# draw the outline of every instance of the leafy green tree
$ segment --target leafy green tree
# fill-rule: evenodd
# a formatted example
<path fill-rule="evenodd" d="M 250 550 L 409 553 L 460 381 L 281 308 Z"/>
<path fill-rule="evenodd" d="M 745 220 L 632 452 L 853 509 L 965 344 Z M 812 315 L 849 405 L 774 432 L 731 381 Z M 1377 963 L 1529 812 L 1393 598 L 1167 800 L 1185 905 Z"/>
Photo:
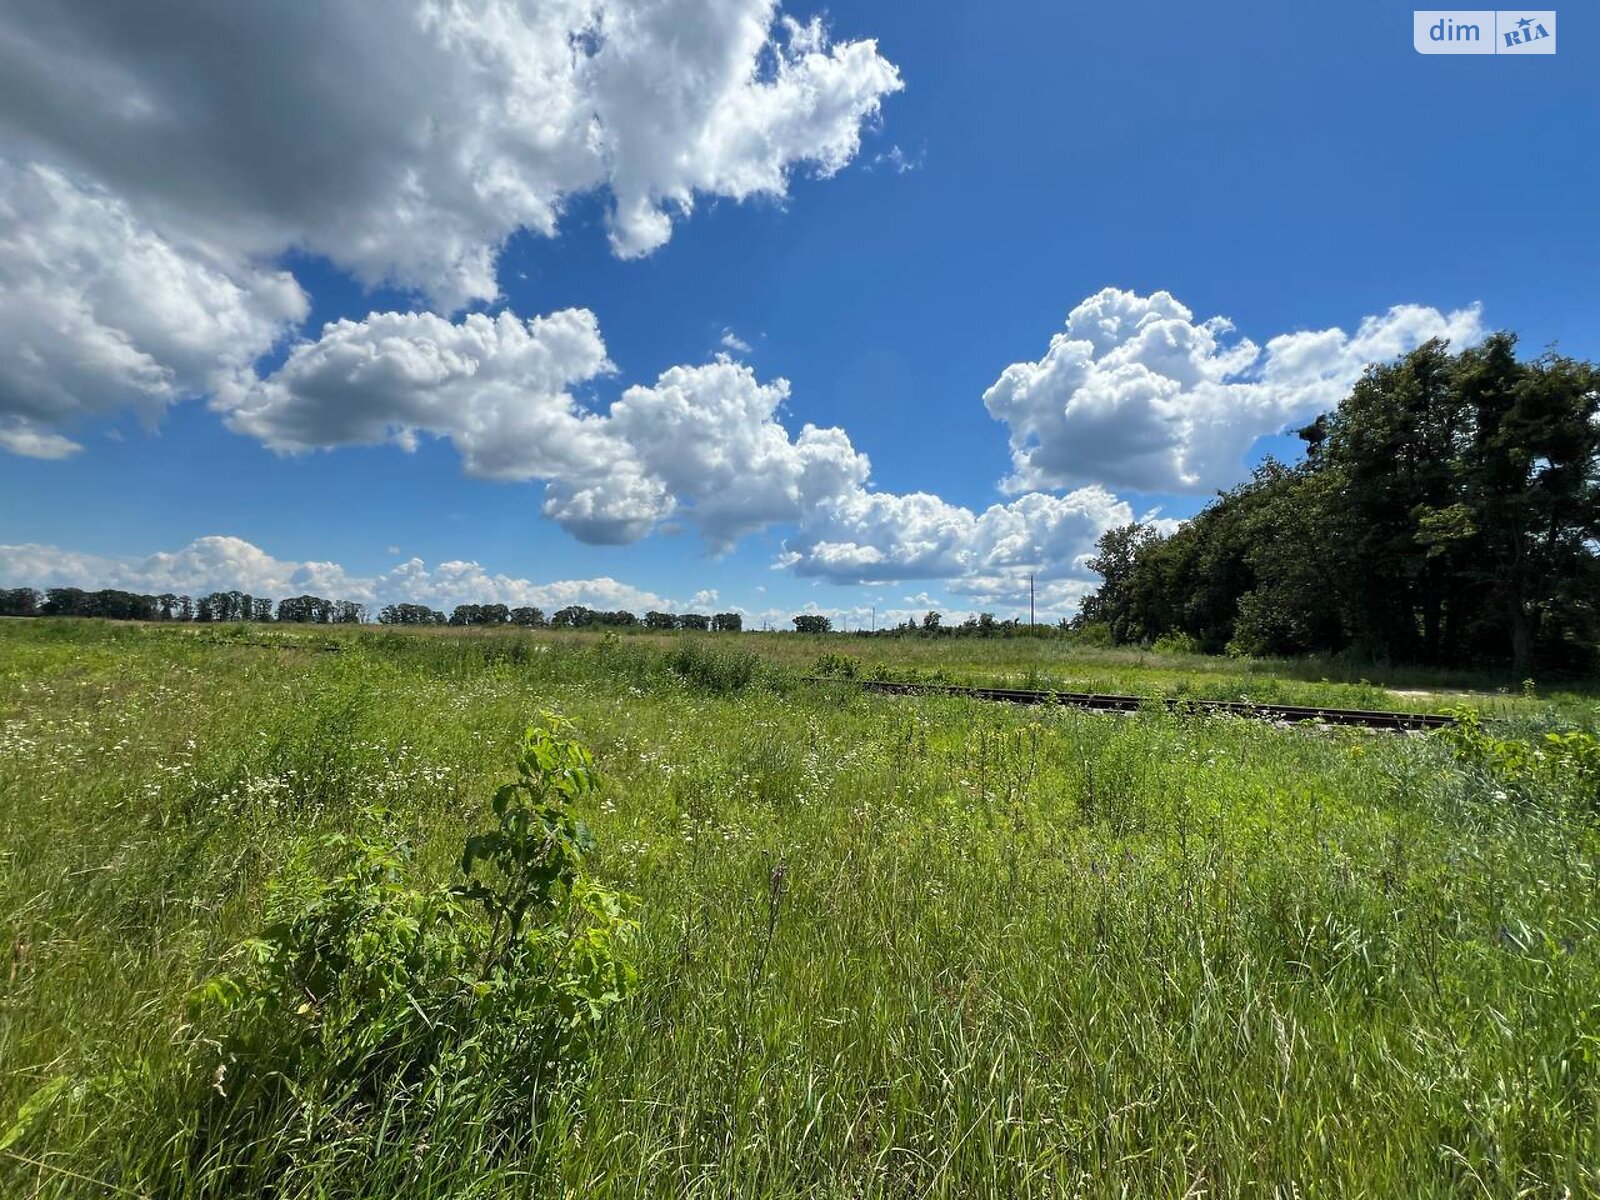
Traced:
<path fill-rule="evenodd" d="M 1098 554 L 1087 561 L 1087 566 L 1102 577 L 1101 587 L 1084 601 L 1079 612 L 1084 623 L 1100 622 L 1109 626 L 1116 642 L 1134 641 L 1140 634 L 1135 617 L 1130 586 L 1139 553 L 1158 538 L 1157 531 L 1151 526 L 1134 522 L 1105 531 L 1097 541 Z"/>
<path fill-rule="evenodd" d="M 39 612 L 47 616 L 83 616 L 90 615 L 86 601 L 87 592 L 76 588 L 52 588 L 47 591 Z"/>
<path fill-rule="evenodd" d="M 313 595 L 302 595 L 281 600 L 278 605 L 276 618 L 279 622 L 300 623 L 331 623 L 334 617 L 335 609 L 333 602 Z"/>
<path fill-rule="evenodd" d="M 1336 502 L 1329 474 L 1268 461 L 1257 469 L 1251 482 L 1237 492 L 1234 556 L 1244 565 L 1232 578 L 1245 586 L 1234 602 L 1234 628 L 1222 645 L 1252 655 L 1292 655 L 1340 649 L 1347 641 L 1336 555 L 1336 527 L 1326 518 Z M 1202 644 L 1214 647 L 1222 631 L 1214 619 L 1224 615 L 1226 601 L 1213 594 L 1211 607 L 1203 616 L 1191 605 L 1185 629 Z"/>
<path fill-rule="evenodd" d="M 366 607 L 358 602 L 345 600 L 333 603 L 329 618 L 333 623 L 348 624 L 359 624 L 364 622 L 366 618 Z"/>
<path fill-rule="evenodd" d="M 1464 556 L 1467 577 L 1483 596 L 1480 625 L 1508 647 L 1515 671 L 1527 670 L 1537 649 L 1559 657 L 1561 645 L 1594 644 L 1598 625 L 1594 597 L 1600 593 L 1595 546 L 1600 534 L 1600 374 L 1594 365 L 1549 353 L 1526 365 L 1514 360 L 1514 337 L 1499 333 L 1461 356 L 1458 371 L 1460 389 L 1475 413 L 1475 437 L 1461 505 L 1461 540 L 1472 552 Z"/>
<path fill-rule="evenodd" d="M 39 615 L 45 599 L 36 589 L 24 587 L 0 591 L 0 616 L 30 617 Z"/>
<path fill-rule="evenodd" d="M 440 625 L 448 623 L 445 614 L 426 606 L 412 603 L 386 605 L 380 612 L 378 618 L 379 623 L 389 625 Z"/>
<path fill-rule="evenodd" d="M 1594 365 L 1549 353 L 1527 363 L 1516 359 L 1514 336 L 1501 333 L 1455 355 L 1437 339 L 1392 362 L 1372 365 L 1337 408 L 1301 429 L 1307 457 L 1295 467 L 1269 461 L 1167 537 L 1135 524 L 1106 532 L 1091 563 L 1103 584 L 1082 606 L 1075 628 L 1104 627 L 1120 643 L 1185 633 L 1205 649 L 1274 655 L 1352 649 L 1382 659 L 1447 664 L 1508 662 L 1521 674 L 1537 660 L 1571 668 L 1595 655 L 1600 630 L 1600 373 Z"/>
<path fill-rule="evenodd" d="M 1352 634 L 1357 645 L 1384 656 L 1409 661 L 1439 661 L 1457 598 L 1452 558 L 1442 545 L 1430 555 L 1424 545 L 1426 519 L 1459 501 L 1459 465 L 1471 442 L 1471 413 L 1454 381 L 1453 363 L 1444 343 L 1436 338 L 1392 363 L 1371 366 L 1329 420 L 1324 466 L 1337 472 L 1343 528 L 1341 566 L 1346 578 L 1369 581 L 1350 593 Z"/>

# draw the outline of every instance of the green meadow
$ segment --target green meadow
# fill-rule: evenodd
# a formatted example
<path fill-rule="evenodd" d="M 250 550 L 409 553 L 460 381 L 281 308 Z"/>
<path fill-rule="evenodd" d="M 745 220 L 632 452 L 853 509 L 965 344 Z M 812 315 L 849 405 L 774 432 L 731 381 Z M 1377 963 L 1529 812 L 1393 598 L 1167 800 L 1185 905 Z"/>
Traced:
<path fill-rule="evenodd" d="M 676 638 L 144 625 L 17 619 L 0 623 L 0 1188 L 4 1196 L 1072 1197 L 1077 1196 L 1600 1196 L 1600 756 L 1593 694 L 1464 677 L 1365 676 L 1332 663 L 1262 663 L 1069 647 L 1050 641 L 861 640 L 756 634 Z M 1145 712 L 1132 717 L 859 692 L 847 682 L 806 683 L 824 652 L 860 658 L 859 670 L 1093 690 L 1432 709 L 1473 702 L 1485 716 L 1454 735 L 1391 735 Z"/>

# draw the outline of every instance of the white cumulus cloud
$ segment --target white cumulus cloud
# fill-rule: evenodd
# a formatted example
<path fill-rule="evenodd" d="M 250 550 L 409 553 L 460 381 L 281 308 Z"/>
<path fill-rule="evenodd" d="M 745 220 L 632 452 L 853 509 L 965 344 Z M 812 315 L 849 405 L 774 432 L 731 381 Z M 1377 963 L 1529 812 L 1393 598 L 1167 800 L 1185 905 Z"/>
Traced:
<path fill-rule="evenodd" d="M 1335 406 L 1369 362 L 1391 359 L 1436 336 L 1467 344 L 1482 335 L 1478 306 L 1448 312 L 1405 304 L 1362 320 L 1353 334 L 1337 328 L 1277 335 L 1261 348 L 1247 338 L 1231 338 L 1233 324 L 1221 316 L 1197 322 L 1190 310 L 1165 291 L 1146 296 L 1109 287 L 1077 305 L 1040 360 L 1011 364 L 983 395 L 989 412 L 1008 426 L 1014 472 L 1007 485 L 1012 490 L 1070 487 L 1088 483 L 1152 492 L 1205 492 L 1239 479 L 1245 455 L 1256 439 Z"/>
<path fill-rule="evenodd" d="M 780 18 L 775 0 L 408 0 L 376 6 L 357 0 L 57 4 L 50 0 L 14 0 L 0 16 L 0 136 L 34 157 L 75 166 L 170 226 L 192 227 L 241 254 L 274 255 L 292 246 L 328 256 L 370 283 L 389 282 L 423 291 L 445 309 L 496 296 L 495 259 L 501 243 L 519 228 L 551 235 L 570 197 L 603 188 L 611 198 L 612 242 L 624 256 L 646 253 L 669 239 L 673 217 L 691 211 L 698 196 L 783 196 L 795 169 L 834 173 L 856 155 L 863 126 L 902 82 L 872 40 L 832 41 L 820 24 Z"/>
<path fill-rule="evenodd" d="M 1104 530 L 1133 520 L 1132 508 L 1103 488 L 1092 485 L 1061 496 L 1037 492 L 976 512 L 926 493 L 899 494 L 853 489 L 806 515 L 777 563 L 800 574 L 844 582 L 871 582 L 934 578 L 987 580 L 991 590 L 1009 588 L 1032 572 L 1046 578 L 1086 574 L 1082 563 Z"/>
<path fill-rule="evenodd" d="M 330 322 L 316 341 L 296 344 L 281 367 L 263 380 L 244 372 L 221 388 L 213 402 L 234 430 L 253 435 L 274 449 L 287 452 L 388 442 L 413 450 L 419 433 L 450 438 L 470 473 L 507 480 L 560 476 L 584 469 L 600 455 L 598 421 L 578 410 L 568 389 L 611 370 L 596 319 L 588 310 L 569 309 L 523 322 L 510 314 L 470 314 L 455 322 L 431 313 L 374 313 L 364 319 Z"/>
<path fill-rule="evenodd" d="M 1180 493 L 1232 483 L 1244 474 L 1243 456 L 1256 437 L 1335 405 L 1367 362 L 1394 357 L 1433 335 L 1468 341 L 1479 333 L 1476 307 L 1447 315 L 1419 306 L 1399 306 L 1345 334 L 1338 330 L 1280 335 L 1260 349 L 1219 318 L 1201 322 L 1166 292 L 1147 297 L 1108 289 L 1078 306 L 1042 361 L 1009 367 L 984 398 L 991 412 L 1011 425 L 1016 498 L 976 511 L 925 492 L 895 493 L 872 489 L 869 462 L 842 428 L 805 425 L 792 434 L 782 419 L 791 386 L 728 358 L 667 369 L 651 384 L 628 387 L 603 411 L 581 406 L 571 390 L 612 371 L 595 315 L 579 308 L 536 318 L 381 313 L 331 324 L 263 380 L 242 372 L 216 399 L 232 427 L 287 452 L 387 440 L 410 448 L 420 434 L 450 438 L 475 476 L 546 483 L 542 512 L 583 541 L 621 545 L 645 536 L 669 518 L 696 527 L 715 554 L 770 526 L 790 527 L 777 567 L 838 583 L 940 578 L 966 581 L 977 597 L 1009 595 L 1030 574 L 1063 604 L 1090 578 L 1084 564 L 1101 532 L 1135 517 L 1113 488 Z"/>
<path fill-rule="evenodd" d="M 404 0 L 375 6 L 360 0 L 123 3 L 16 0 L 0 9 L 0 449 L 58 458 L 77 448 L 67 435 L 78 419 L 126 404 L 151 420 L 170 402 L 207 392 L 214 376 L 254 362 L 308 307 L 292 276 L 275 266 L 288 251 L 323 255 L 364 282 L 413 290 L 442 312 L 499 297 L 496 262 L 505 240 L 521 229 L 552 237 L 573 196 L 605 193 L 615 252 L 631 258 L 658 248 L 701 197 L 783 197 L 796 170 L 832 175 L 857 155 L 863 130 L 902 82 L 872 40 L 833 41 L 821 25 L 780 17 L 775 0 Z"/>
<path fill-rule="evenodd" d="M 779 420 L 778 411 L 789 395 L 789 383 L 781 378 L 762 385 L 749 367 L 725 360 L 699 366 L 679 366 L 662 373 L 654 385 L 630 387 L 612 406 L 605 423 L 612 454 L 592 480 L 553 483 L 546 513 L 566 524 L 575 501 L 598 505 L 587 497 L 609 491 L 612 479 L 645 478 L 687 511 L 715 552 L 726 551 L 745 535 L 771 524 L 798 521 L 826 500 L 866 483 L 870 465 L 842 429 L 806 425 L 793 437 Z"/>
<path fill-rule="evenodd" d="M 726 360 L 668 369 L 650 386 L 630 386 L 602 415 L 579 407 L 570 389 L 611 370 L 597 321 L 588 310 L 573 309 L 525 322 L 511 315 L 471 314 L 455 322 L 432 314 L 376 313 L 363 320 L 329 323 L 318 340 L 295 346 L 282 366 L 263 380 L 241 373 L 214 400 L 231 427 L 286 452 L 388 441 L 410 449 L 420 434 L 450 438 L 471 474 L 495 479 L 547 481 L 543 511 L 580 539 L 597 544 L 636 541 L 675 511 L 693 520 L 715 552 L 725 551 L 744 535 L 774 523 L 796 521 L 817 505 L 865 482 L 869 467 L 841 429 L 808 426 L 792 437 L 778 416 L 790 390 L 786 380 L 761 383 L 749 367 Z"/>
<path fill-rule="evenodd" d="M 179 549 L 132 558 L 87 554 L 42 544 L 0 545 L 0 586 L 115 588 L 149 594 L 173 593 L 197 596 L 213 591 L 237 590 L 277 599 L 305 593 L 377 606 L 405 602 L 426 604 L 446 611 L 461 603 L 497 603 L 538 606 L 549 612 L 574 604 L 605 610 L 672 607 L 672 600 L 609 577 L 541 582 L 488 571 L 475 561 L 446 561 L 430 565 L 414 557 L 374 576 L 355 575 L 334 561 L 283 561 L 240 537 L 204 536 Z"/>
<path fill-rule="evenodd" d="M 175 551 L 160 551 L 141 557 L 116 557 L 81 553 L 46 545 L 31 544 L 0 546 L 0 576 L 10 586 L 112 588 L 155 594 L 170 592 L 196 595 L 218 590 L 239 590 L 278 597 L 319 590 L 330 599 L 364 599 L 364 581 L 352 581 L 336 564 L 324 562 L 291 562 L 277 559 L 246 540 L 229 536 L 205 536 Z"/>
<path fill-rule="evenodd" d="M 318 340 L 295 346 L 280 369 L 263 379 L 242 376 L 216 398 L 231 427 L 287 452 L 388 441 L 409 449 L 421 435 L 449 438 L 474 476 L 546 483 L 542 512 L 575 536 L 590 543 L 623 544 L 642 538 L 670 516 L 696 527 L 713 553 L 728 551 L 744 536 L 772 526 L 793 526 L 780 562 L 801 574 L 840 582 L 1075 572 L 1103 529 L 1132 519 L 1131 509 L 1102 487 L 1086 487 L 1060 497 L 1038 492 L 976 512 L 927 493 L 895 494 L 869 488 L 870 463 L 842 429 L 805 425 L 794 435 L 781 420 L 791 390 L 786 380 L 760 381 L 750 367 L 726 359 L 668 369 L 651 385 L 630 386 L 602 413 L 580 407 L 570 389 L 611 370 L 596 318 L 586 310 L 567 310 L 529 321 L 473 313 L 455 322 L 432 314 L 382 313 L 328 324 Z"/>
<path fill-rule="evenodd" d="M 170 241 L 136 218 L 125 202 L 103 190 L 71 179 L 55 169 L 0 160 L 0 447 L 38 457 L 62 457 L 80 447 L 54 429 L 128 405 L 150 423 L 173 401 L 202 395 L 227 373 L 254 361 L 306 315 L 307 299 L 288 272 L 255 268 L 201 243 Z"/>

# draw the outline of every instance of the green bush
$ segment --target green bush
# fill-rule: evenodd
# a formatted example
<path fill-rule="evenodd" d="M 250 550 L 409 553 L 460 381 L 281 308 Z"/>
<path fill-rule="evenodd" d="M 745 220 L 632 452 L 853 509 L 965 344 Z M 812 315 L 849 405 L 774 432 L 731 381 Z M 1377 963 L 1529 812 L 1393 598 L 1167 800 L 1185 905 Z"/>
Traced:
<path fill-rule="evenodd" d="M 1538 792 L 1552 792 L 1570 797 L 1583 806 L 1600 811 L 1600 737 L 1583 730 L 1547 731 L 1530 738 L 1499 738 L 1484 728 L 1475 709 L 1459 708 L 1452 712 L 1457 722 L 1439 732 L 1462 760 L 1478 766 L 1504 786 L 1508 795 L 1524 800 L 1533 800 Z"/>
<path fill-rule="evenodd" d="M 861 672 L 862 660 L 855 656 L 830 652 L 825 652 L 816 659 L 811 672 L 816 677 L 833 677 L 843 679 L 857 679 Z"/>
<path fill-rule="evenodd" d="M 1108 623 L 1096 621 L 1088 621 L 1074 626 L 1071 635 L 1071 640 L 1074 644 L 1085 647 L 1108 648 L 1116 643 L 1111 627 Z"/>
<path fill-rule="evenodd" d="M 705 645 L 697 641 L 686 640 L 667 654 L 665 660 L 669 669 L 700 689 L 719 694 L 741 691 L 756 682 L 763 672 L 764 664 L 758 656 L 746 651 Z"/>
<path fill-rule="evenodd" d="M 466 880 L 454 886 L 417 887 L 405 881 L 406 850 L 369 836 L 333 836 L 323 843 L 334 865 L 327 877 L 306 876 L 281 884 L 271 898 L 268 927 L 240 947 L 241 966 L 202 984 L 190 999 L 200 1045 L 215 1047 L 220 1058 L 204 1067 L 209 1087 L 198 1127 L 199 1151 L 208 1161 L 225 1160 L 292 1128 L 426 1127 L 443 1106 L 470 1093 L 474 1124 L 501 1129 L 508 1144 L 545 1110 L 545 1100 L 587 1060 L 593 1035 L 634 981 L 623 951 L 634 924 L 624 915 L 622 897 L 594 882 L 582 869 L 592 839 L 572 806 L 597 784 L 592 757 L 557 718 L 526 731 L 517 764 L 519 776 L 492 797 L 493 827 L 468 838 L 460 867 Z"/>
<path fill-rule="evenodd" d="M 1198 641 L 1188 633 L 1174 632 L 1162 636 L 1156 639 L 1151 648 L 1156 654 L 1187 655 L 1201 654 L 1202 649 Z"/>

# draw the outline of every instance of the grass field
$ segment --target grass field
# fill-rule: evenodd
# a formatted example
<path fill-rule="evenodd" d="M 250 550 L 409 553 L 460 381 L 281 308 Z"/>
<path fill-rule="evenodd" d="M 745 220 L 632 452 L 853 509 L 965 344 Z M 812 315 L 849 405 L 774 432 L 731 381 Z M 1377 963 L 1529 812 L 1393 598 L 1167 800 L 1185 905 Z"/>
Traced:
<path fill-rule="evenodd" d="M 1328 669 L 1063 650 L 1053 643 L 871 642 L 726 635 L 717 639 L 185 628 L 13 620 L 0 632 L 0 1195 L 908 1197 L 912 1196 L 1600 1196 L 1600 830 L 1595 763 L 1545 733 L 1595 721 L 1592 694 L 1484 696 L 1505 717 L 1495 756 L 1469 754 L 1445 738 L 1281 729 L 1235 719 L 1102 716 L 943 699 L 876 696 L 798 681 L 825 649 L 894 669 L 1152 695 L 1182 685 L 1190 694 L 1416 707 L 1416 701 Z M 573 802 L 596 839 L 587 864 L 597 883 L 629 895 L 631 991 L 511 1115 L 472 1055 L 436 1057 L 428 1078 L 383 1086 L 372 1103 L 300 1058 L 276 1088 L 249 1093 L 240 1050 L 188 999 L 197 985 L 240 962 L 239 945 L 334 867 L 329 833 L 397 847 L 393 872 L 418 887 L 457 880 L 463 843 L 509 776 L 522 730 L 545 710 L 562 714 L 594 755 L 603 783 Z M 1385 686 L 1460 692 L 1460 680 L 1393 676 Z"/>
<path fill-rule="evenodd" d="M 1156 652 L 1129 647 L 1093 648 L 1046 638 L 868 638 L 783 635 L 748 639 L 752 649 L 766 658 L 801 670 L 812 669 L 824 653 L 860 660 L 859 674 L 884 673 L 893 677 L 939 674 L 954 683 L 1075 691 L 1407 711 L 1442 712 L 1466 703 L 1489 716 L 1522 717 L 1556 714 L 1571 719 L 1593 721 L 1600 710 L 1600 686 L 1563 679 L 1545 682 L 1514 679 L 1502 672 L 1465 672 L 1412 667 L 1391 667 L 1340 659 L 1240 659 L 1184 653 Z"/>

